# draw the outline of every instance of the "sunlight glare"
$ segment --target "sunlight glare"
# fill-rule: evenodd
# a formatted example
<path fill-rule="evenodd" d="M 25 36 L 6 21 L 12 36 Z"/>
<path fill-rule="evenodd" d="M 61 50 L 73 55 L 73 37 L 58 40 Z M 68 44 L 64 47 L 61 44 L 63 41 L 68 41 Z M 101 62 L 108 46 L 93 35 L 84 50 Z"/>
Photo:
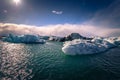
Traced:
<path fill-rule="evenodd" d="M 21 1 L 22 0 L 13 0 L 16 5 L 18 5 Z"/>

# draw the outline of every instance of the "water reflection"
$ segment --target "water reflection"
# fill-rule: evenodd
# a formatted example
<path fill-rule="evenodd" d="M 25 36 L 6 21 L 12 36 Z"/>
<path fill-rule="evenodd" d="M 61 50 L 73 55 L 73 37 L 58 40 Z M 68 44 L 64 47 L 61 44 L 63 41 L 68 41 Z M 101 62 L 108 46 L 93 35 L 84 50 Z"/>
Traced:
<path fill-rule="evenodd" d="M 78 56 L 65 56 L 61 49 L 62 47 L 62 43 L 55 43 L 49 42 L 43 45 L 39 44 L 20 44 L 4 43 L 0 43 L 0 80 L 43 80 L 79 80 L 77 79 L 86 80 L 119 80 L 120 70 L 120 48 L 111 49 L 111 50 L 105 53 L 92 55 Z"/>
<path fill-rule="evenodd" d="M 30 79 L 32 77 L 31 72 L 32 74 L 32 69 L 27 68 L 28 63 L 29 65 L 28 59 L 29 55 L 27 54 L 26 53 L 27 49 L 26 51 L 25 48 L 24 44 L 15 44 L 1 43 L 0 48 L 0 65 L 1 63 L 0 68 L 0 73 L 1 77 L 0 75 L 0 80 L 23 80 Z"/>

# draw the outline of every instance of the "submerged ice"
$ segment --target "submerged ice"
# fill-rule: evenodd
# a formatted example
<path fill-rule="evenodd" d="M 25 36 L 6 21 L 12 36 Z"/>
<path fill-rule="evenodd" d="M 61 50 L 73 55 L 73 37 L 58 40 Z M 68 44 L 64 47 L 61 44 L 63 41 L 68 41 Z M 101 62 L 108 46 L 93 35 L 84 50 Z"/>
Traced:
<path fill-rule="evenodd" d="M 79 55 L 88 54 L 92 54 L 104 52 L 110 49 L 111 48 L 115 47 L 119 45 L 120 45 L 120 37 L 114 37 L 106 38 L 96 37 L 91 40 L 80 39 L 76 39 L 71 41 L 66 41 L 63 46 L 62 50 L 65 54 L 70 55 Z"/>
<path fill-rule="evenodd" d="M 18 36 L 10 34 L 8 36 L 3 39 L 3 41 L 11 42 L 16 43 L 41 43 L 41 44 L 45 43 L 45 40 L 43 38 L 42 40 L 40 36 L 32 35 L 24 35 Z"/>

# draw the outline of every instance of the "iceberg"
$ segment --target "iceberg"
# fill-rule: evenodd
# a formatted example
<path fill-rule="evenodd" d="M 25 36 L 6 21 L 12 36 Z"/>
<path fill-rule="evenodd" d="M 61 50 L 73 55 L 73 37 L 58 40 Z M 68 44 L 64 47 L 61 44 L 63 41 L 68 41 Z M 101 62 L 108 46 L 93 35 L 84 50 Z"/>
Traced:
<path fill-rule="evenodd" d="M 62 50 L 65 54 L 70 55 L 79 55 L 90 54 L 101 53 L 106 51 L 110 49 L 119 45 L 120 45 L 120 38 L 108 38 L 96 37 L 91 40 L 76 39 L 71 41 L 66 41 L 63 46 Z"/>
<path fill-rule="evenodd" d="M 88 38 L 83 36 L 78 33 L 72 33 L 68 35 L 64 38 L 66 39 L 64 40 L 69 41 L 76 39 L 82 39 L 91 40 L 93 38 Z"/>
<path fill-rule="evenodd" d="M 64 42 L 65 40 L 65 38 L 63 37 L 52 36 L 48 39 L 51 41 L 53 41 Z"/>
<path fill-rule="evenodd" d="M 120 45 L 120 37 L 111 37 L 103 39 L 117 46 Z"/>
<path fill-rule="evenodd" d="M 18 36 L 10 34 L 8 36 L 2 39 L 3 41 L 15 43 L 30 43 L 28 44 L 33 43 L 38 43 L 42 44 L 46 42 L 45 41 L 43 38 L 42 40 L 40 36 L 32 35 L 24 35 Z"/>
<path fill-rule="evenodd" d="M 91 40 L 93 38 L 89 38 L 81 36 L 79 33 L 72 33 L 64 37 L 52 36 L 49 37 L 49 40 L 52 41 L 56 41 L 60 42 L 71 41 L 75 39 L 82 39 L 87 40 Z"/>

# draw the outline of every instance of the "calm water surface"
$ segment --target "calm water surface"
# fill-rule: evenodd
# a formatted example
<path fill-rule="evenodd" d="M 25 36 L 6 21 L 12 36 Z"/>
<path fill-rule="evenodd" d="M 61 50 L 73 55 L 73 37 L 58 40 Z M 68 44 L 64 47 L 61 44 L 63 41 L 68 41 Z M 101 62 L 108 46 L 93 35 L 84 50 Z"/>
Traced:
<path fill-rule="evenodd" d="M 0 80 L 120 80 L 120 47 L 112 49 L 109 51 L 108 52 L 99 54 L 82 56 L 68 56 L 63 53 L 61 49 L 62 47 L 62 43 L 56 42 L 48 42 L 45 44 L 16 44 L 12 43 L 0 42 Z"/>

